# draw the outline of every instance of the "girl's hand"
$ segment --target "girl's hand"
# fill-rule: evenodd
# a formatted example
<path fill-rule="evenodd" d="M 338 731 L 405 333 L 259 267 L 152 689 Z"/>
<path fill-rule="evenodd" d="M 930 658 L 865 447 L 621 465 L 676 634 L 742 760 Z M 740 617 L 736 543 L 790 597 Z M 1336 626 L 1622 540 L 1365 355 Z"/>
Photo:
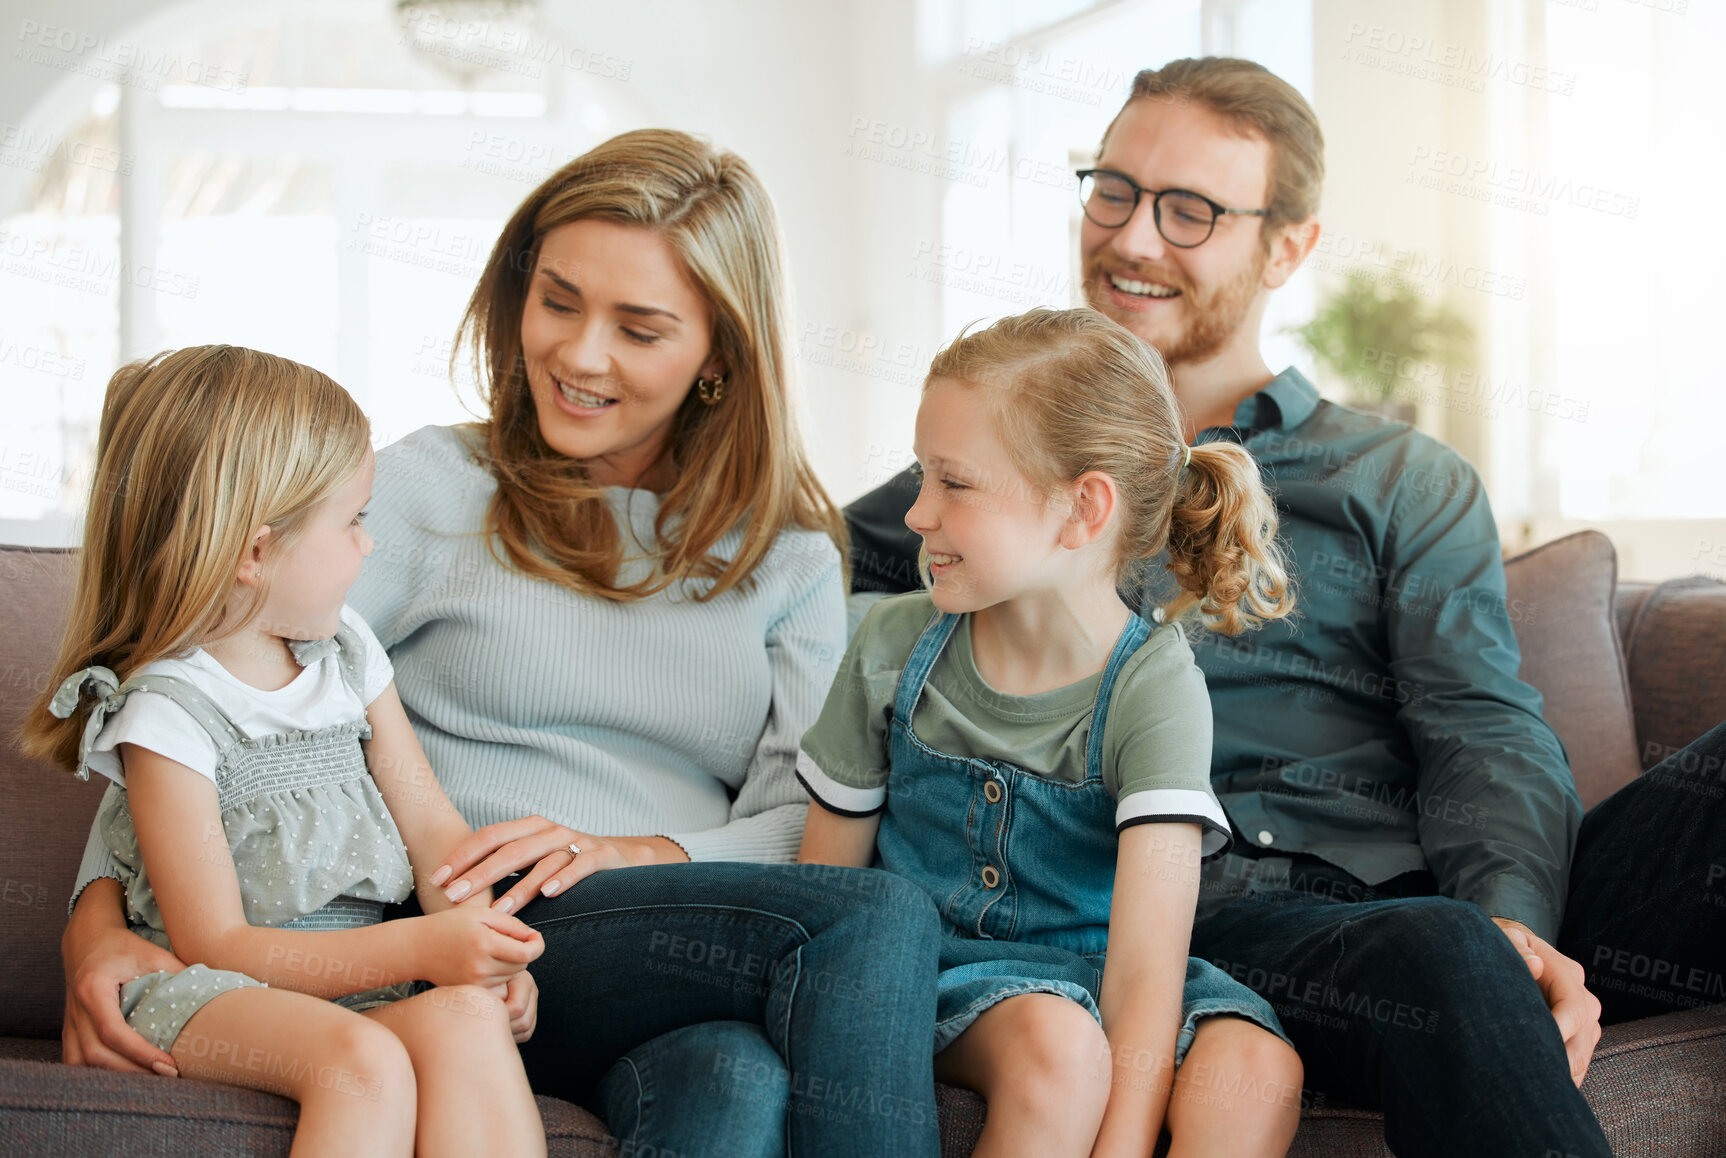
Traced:
<path fill-rule="evenodd" d="M 537 816 L 486 826 L 459 842 L 429 879 L 433 885 L 445 885 L 445 896 L 456 904 L 475 891 L 493 884 L 512 872 L 523 872 L 522 878 L 503 896 L 494 901 L 492 907 L 503 914 L 517 911 L 536 895 L 553 896 L 592 873 L 605 869 L 688 860 L 680 847 L 665 837 L 604 837 L 579 832 Z M 582 849 L 579 856 L 570 851 L 571 844 Z"/>
<path fill-rule="evenodd" d="M 120 926 L 76 938 L 70 926 L 62 944 L 65 973 L 65 1006 L 62 1034 L 64 1063 L 128 1072 L 154 1072 L 168 1076 L 179 1076 L 171 1056 L 148 1042 L 127 1023 L 120 1011 L 119 987 L 136 977 L 155 971 L 180 972 L 186 965 L 168 951 Z"/>
<path fill-rule="evenodd" d="M 413 959 L 417 964 L 416 975 L 436 985 L 472 984 L 486 986 L 508 982 L 545 950 L 542 935 L 515 918 L 488 908 L 468 905 L 413 919 Z"/>
<path fill-rule="evenodd" d="M 523 970 L 501 986 L 494 986 L 493 990 L 503 1001 L 510 1020 L 510 1027 L 515 1042 L 519 1044 L 528 1040 L 534 1031 L 537 1020 L 537 985 L 529 971 Z"/>

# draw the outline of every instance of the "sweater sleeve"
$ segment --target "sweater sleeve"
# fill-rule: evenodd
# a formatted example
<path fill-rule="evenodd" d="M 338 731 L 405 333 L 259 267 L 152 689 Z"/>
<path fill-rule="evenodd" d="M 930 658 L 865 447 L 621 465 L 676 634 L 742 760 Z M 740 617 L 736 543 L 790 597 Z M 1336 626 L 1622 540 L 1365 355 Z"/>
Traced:
<path fill-rule="evenodd" d="M 845 646 L 846 614 L 838 551 L 825 536 L 818 537 L 813 548 L 790 557 L 782 564 L 790 578 L 787 608 L 767 630 L 766 645 L 771 673 L 771 704 L 743 782 L 732 804 L 729 823 L 705 831 L 665 834 L 683 848 L 692 861 L 717 860 L 788 862 L 796 860 L 809 798 L 794 774 L 800 740 L 819 712 Z"/>

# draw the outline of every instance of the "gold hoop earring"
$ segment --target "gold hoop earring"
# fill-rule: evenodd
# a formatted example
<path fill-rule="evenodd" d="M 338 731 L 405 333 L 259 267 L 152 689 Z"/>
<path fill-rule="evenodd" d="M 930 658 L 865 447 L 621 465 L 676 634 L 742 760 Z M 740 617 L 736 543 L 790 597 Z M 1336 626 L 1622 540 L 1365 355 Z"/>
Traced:
<path fill-rule="evenodd" d="M 700 401 L 707 406 L 713 406 L 721 400 L 726 382 L 726 375 L 720 374 L 710 379 L 703 377 L 698 377 L 695 382 L 695 388 Z"/>

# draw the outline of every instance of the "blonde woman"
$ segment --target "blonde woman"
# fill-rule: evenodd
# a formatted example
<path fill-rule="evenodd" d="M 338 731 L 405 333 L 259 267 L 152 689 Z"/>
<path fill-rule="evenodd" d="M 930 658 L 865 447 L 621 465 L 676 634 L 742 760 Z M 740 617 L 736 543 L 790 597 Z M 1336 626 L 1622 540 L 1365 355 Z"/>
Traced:
<path fill-rule="evenodd" d="M 545 1154 L 544 1131 L 496 992 L 544 948 L 536 932 L 475 900 L 455 906 L 422 880 L 425 916 L 383 923 L 384 903 L 404 901 L 416 882 L 410 860 L 425 868 L 469 833 L 432 776 L 395 691 L 389 661 L 363 621 L 343 604 L 372 544 L 361 519 L 375 473 L 367 420 L 341 387 L 317 371 L 264 353 L 230 347 L 192 347 L 123 368 L 108 386 L 73 610 L 55 671 L 55 690 L 25 720 L 26 749 L 87 776 L 92 768 L 112 781 L 96 818 L 96 837 L 117 866 L 132 928 L 193 965 L 144 973 L 120 990 L 127 1021 L 190 1076 L 281 1092 L 301 1103 L 295 1154 Z M 485 1120 L 464 1111 L 469 1098 L 489 1105 Z M 307 967 L 312 962 L 343 961 L 341 970 Z"/>
<path fill-rule="evenodd" d="M 489 404 L 485 422 L 423 430 L 382 451 L 369 522 L 378 544 L 350 598 L 391 654 L 407 715 L 457 810 L 479 830 L 442 859 L 431 878 L 453 903 L 500 884 L 495 909 L 518 914 L 544 937 L 537 1029 L 523 1051 L 536 1089 L 592 1103 L 633 1153 L 934 1155 L 937 1145 L 927 1038 L 933 1015 L 935 917 L 923 895 L 881 872 L 719 863 L 794 859 L 807 799 L 793 776 L 798 740 L 815 716 L 844 646 L 843 523 L 804 459 L 794 410 L 781 244 L 769 197 L 745 163 L 682 133 L 640 130 L 609 141 L 548 177 L 507 222 L 463 320 Z M 103 987 L 130 966 L 112 939 L 116 904 L 87 888 L 66 941 L 71 990 L 68 1039 L 91 1060 L 154 1060 L 113 1028 Z M 530 1020 L 520 985 L 508 998 L 518 1030 Z"/>

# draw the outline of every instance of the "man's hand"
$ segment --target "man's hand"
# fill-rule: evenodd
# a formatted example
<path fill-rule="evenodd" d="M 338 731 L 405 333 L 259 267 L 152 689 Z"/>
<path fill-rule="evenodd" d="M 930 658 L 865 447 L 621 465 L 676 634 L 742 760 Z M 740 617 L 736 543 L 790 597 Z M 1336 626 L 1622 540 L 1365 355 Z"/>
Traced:
<path fill-rule="evenodd" d="M 1561 1032 L 1570 1066 L 1571 1076 L 1577 1086 L 1582 1084 L 1601 1033 L 1600 1023 L 1601 1003 L 1585 986 L 1586 975 L 1582 966 L 1558 951 L 1518 921 L 1494 916 L 1493 921 L 1507 936 L 1525 960 Z"/>
<path fill-rule="evenodd" d="M 127 1023 L 120 1011 L 119 988 L 134 978 L 156 971 L 178 972 L 186 966 L 172 954 L 121 926 L 97 931 L 86 929 L 76 938 L 70 926 L 62 944 L 66 989 L 62 1037 L 64 1063 L 128 1072 L 154 1072 L 168 1076 L 179 1076 L 171 1056 L 148 1042 Z"/>

